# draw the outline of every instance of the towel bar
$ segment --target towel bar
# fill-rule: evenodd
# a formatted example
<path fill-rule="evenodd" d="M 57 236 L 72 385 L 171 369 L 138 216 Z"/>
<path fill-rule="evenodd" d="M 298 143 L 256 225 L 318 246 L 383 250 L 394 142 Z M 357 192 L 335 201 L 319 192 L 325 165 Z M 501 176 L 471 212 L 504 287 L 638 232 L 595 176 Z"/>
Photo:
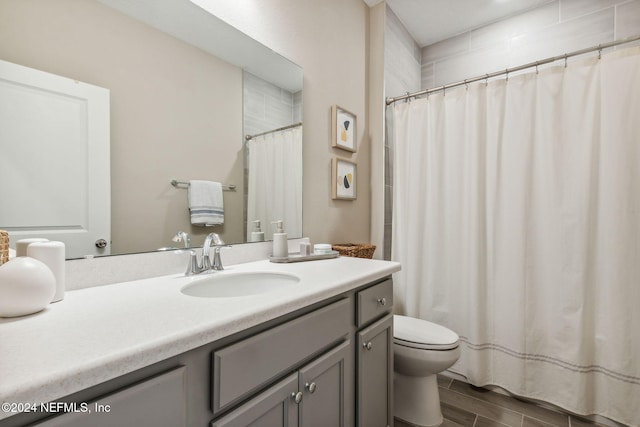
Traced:
<path fill-rule="evenodd" d="M 170 184 L 177 188 L 182 185 L 183 186 L 189 186 L 189 182 L 184 181 L 172 180 Z M 222 186 L 223 190 L 230 191 L 235 191 L 236 187 L 236 185 L 232 185 L 222 184 Z"/>

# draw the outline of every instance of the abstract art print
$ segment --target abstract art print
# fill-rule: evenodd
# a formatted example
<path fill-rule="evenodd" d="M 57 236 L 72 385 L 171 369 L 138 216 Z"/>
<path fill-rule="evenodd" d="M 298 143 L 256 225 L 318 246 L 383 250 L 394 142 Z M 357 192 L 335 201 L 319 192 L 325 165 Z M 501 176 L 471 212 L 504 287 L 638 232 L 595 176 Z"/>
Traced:
<path fill-rule="evenodd" d="M 331 118 L 332 116 L 332 147 L 340 148 L 341 149 L 352 152 L 356 152 L 357 148 L 356 143 L 356 115 L 348 111 L 341 107 L 334 105 L 332 108 Z"/>
<path fill-rule="evenodd" d="M 350 161 L 334 157 L 332 160 L 332 199 L 356 200 L 356 192 L 357 180 L 356 173 L 357 165 Z"/>

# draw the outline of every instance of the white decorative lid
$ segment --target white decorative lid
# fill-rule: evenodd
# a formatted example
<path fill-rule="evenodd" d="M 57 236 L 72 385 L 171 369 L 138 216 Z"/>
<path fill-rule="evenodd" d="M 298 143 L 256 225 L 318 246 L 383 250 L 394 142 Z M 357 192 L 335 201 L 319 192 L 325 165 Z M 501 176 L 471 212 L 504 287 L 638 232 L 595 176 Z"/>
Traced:
<path fill-rule="evenodd" d="M 425 320 L 399 315 L 394 315 L 394 341 L 398 344 L 416 348 L 445 350 L 454 348 L 458 346 L 459 337 L 456 333 L 445 327 Z"/>

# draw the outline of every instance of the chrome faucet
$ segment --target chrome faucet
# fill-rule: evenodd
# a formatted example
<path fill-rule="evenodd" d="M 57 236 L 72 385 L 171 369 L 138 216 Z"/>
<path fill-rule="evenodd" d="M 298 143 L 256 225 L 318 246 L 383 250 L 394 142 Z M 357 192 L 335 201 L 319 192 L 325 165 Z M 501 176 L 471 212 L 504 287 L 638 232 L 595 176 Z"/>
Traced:
<path fill-rule="evenodd" d="M 202 263 L 198 263 L 197 254 L 195 250 L 189 250 L 189 262 L 185 274 L 186 276 L 190 276 L 208 272 L 224 270 L 220 255 L 221 248 L 231 246 L 225 244 L 218 234 L 214 233 L 210 233 L 205 240 L 202 251 Z M 212 245 L 214 249 L 214 255 L 213 264 L 211 264 L 210 256 L 210 252 Z M 179 250 L 175 253 L 182 253 L 185 251 Z"/>
<path fill-rule="evenodd" d="M 222 247 L 229 247 L 229 245 L 226 245 L 217 233 L 210 233 L 206 238 L 203 247 L 201 272 L 212 271 L 219 271 L 224 270 L 221 259 L 220 255 L 220 251 Z M 214 254 L 213 265 L 211 264 L 210 255 L 210 251 L 212 244 L 214 247 Z"/>

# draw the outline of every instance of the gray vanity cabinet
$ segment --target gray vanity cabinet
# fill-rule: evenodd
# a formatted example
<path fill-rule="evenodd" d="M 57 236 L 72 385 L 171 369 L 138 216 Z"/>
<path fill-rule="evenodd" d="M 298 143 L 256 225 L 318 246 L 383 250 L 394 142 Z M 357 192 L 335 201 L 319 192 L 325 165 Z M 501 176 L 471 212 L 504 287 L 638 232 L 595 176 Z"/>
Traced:
<path fill-rule="evenodd" d="M 218 420 L 211 423 L 211 427 L 232 427 L 241 426 L 264 427 L 275 427 L 282 426 L 290 427 L 299 425 L 299 417 L 298 406 L 292 396 L 296 393 L 298 382 L 298 374 L 292 374 L 286 378 L 251 400 L 230 414 Z"/>
<path fill-rule="evenodd" d="M 92 413 L 22 413 L 0 421 L 0 427 L 22 427 L 28 425 L 47 427 L 103 426 L 204 427 L 258 426 L 315 427 L 381 427 L 393 425 L 392 388 L 393 375 L 392 326 L 393 289 L 391 279 L 383 279 L 359 287 L 264 323 L 65 397 L 59 400 L 91 407 Z"/>
<path fill-rule="evenodd" d="M 211 423 L 211 427 L 249 426 L 279 427 L 292 427 L 296 426 L 313 427 L 324 427 L 329 426 L 342 427 L 350 425 L 346 417 L 349 412 L 346 407 L 353 400 L 346 397 L 350 390 L 348 377 L 353 370 L 349 370 L 351 350 L 350 341 L 346 341 L 303 367 L 280 382 L 274 385 L 223 417 Z"/>
<path fill-rule="evenodd" d="M 393 289 L 391 280 L 386 280 L 357 293 L 357 317 L 356 322 L 359 329 L 356 342 L 357 352 L 357 427 L 384 427 L 393 425 L 393 405 L 392 401 L 393 379 L 393 317 L 391 311 L 393 304 Z"/>
<path fill-rule="evenodd" d="M 220 413 L 242 402 L 270 384 L 276 379 L 296 370 L 303 364 L 321 355 L 327 350 L 346 340 L 351 327 L 353 310 L 350 299 L 345 298 L 292 320 L 213 352 L 212 357 L 212 407 L 215 414 Z"/>
<path fill-rule="evenodd" d="M 384 427 L 393 425 L 392 397 L 393 375 L 393 333 L 392 328 L 393 316 L 389 315 L 358 333 L 357 345 L 358 349 L 357 387 L 358 427 Z"/>
<path fill-rule="evenodd" d="M 299 408 L 300 420 L 300 425 L 306 427 L 324 427 L 328 426 L 343 427 L 351 425 L 350 419 L 352 418 L 350 408 L 353 404 L 351 383 L 348 379 L 353 376 L 353 370 L 351 360 L 352 349 L 351 342 L 347 341 L 304 367 L 299 372 L 298 390 L 303 393 Z"/>
<path fill-rule="evenodd" d="M 162 426 L 187 427 L 187 413 L 185 388 L 187 368 L 183 366 L 131 386 L 119 391 L 89 402 L 77 402 L 74 412 L 69 412 L 35 425 L 39 427 L 105 427 L 122 426 L 153 427 Z"/>

